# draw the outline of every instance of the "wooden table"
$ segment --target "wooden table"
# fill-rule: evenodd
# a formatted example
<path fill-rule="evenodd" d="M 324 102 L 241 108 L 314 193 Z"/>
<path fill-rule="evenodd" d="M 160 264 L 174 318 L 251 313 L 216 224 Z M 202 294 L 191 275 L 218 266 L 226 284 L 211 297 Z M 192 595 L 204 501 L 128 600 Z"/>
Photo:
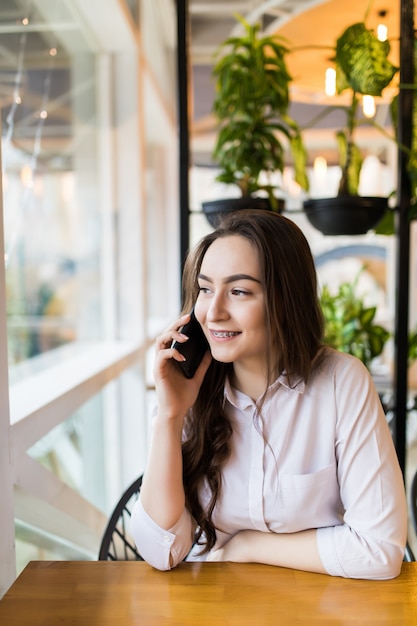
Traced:
<path fill-rule="evenodd" d="M 67 625 L 104 626 L 219 625 L 242 626 L 325 624 L 330 625 L 417 625 L 417 563 L 404 563 L 401 576 L 391 581 L 374 581 L 351 580 L 256 564 L 212 563 L 184 563 L 171 572 L 158 572 L 144 562 L 30 562 L 0 602 L 0 626 L 60 626 Z"/>

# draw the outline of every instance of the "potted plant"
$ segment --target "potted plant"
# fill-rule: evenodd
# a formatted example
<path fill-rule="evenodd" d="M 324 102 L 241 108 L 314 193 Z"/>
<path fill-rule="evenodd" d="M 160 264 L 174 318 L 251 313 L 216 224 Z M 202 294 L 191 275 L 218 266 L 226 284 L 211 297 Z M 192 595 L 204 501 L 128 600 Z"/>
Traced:
<path fill-rule="evenodd" d="M 244 29 L 242 36 L 229 38 L 221 44 L 213 71 L 216 81 L 216 94 L 213 108 L 218 124 L 218 135 L 212 157 L 221 169 L 216 181 L 237 186 L 242 197 L 203 203 L 203 211 L 211 224 L 216 225 L 220 216 L 231 210 L 257 206 L 279 211 L 279 201 L 275 193 L 276 187 L 270 180 L 271 174 L 283 171 L 285 151 L 288 145 L 293 155 L 296 173 L 295 178 L 302 188 L 308 189 L 308 181 L 305 167 L 306 157 L 298 124 L 288 115 L 289 103 L 289 86 L 291 79 L 286 66 L 287 47 L 280 36 L 260 36 L 260 24 L 250 25 L 241 16 L 237 16 Z M 267 177 L 267 183 L 262 182 L 262 176 Z"/>
<path fill-rule="evenodd" d="M 376 306 L 366 307 L 364 301 L 357 292 L 357 285 L 360 272 L 352 283 L 345 282 L 340 285 L 335 293 L 331 293 L 328 286 L 324 285 L 320 294 L 320 302 L 325 322 L 325 343 L 336 349 L 356 356 L 370 369 L 371 361 L 381 354 L 391 334 L 386 328 L 375 322 Z"/>
<path fill-rule="evenodd" d="M 338 289 L 332 294 L 327 284 L 323 286 L 320 295 L 320 302 L 325 322 L 325 328 L 324 343 L 336 349 L 353 355 L 360 359 L 371 372 L 372 370 L 372 360 L 381 355 L 388 340 L 392 335 L 385 327 L 375 322 L 376 312 L 376 306 L 366 306 L 362 297 L 358 294 L 357 287 L 359 277 L 362 269 L 357 275 L 352 283 L 345 282 L 339 285 Z M 417 361 L 417 327 L 408 333 L 408 356 L 409 374 Z M 389 423 L 393 414 L 393 400 L 392 391 L 388 390 L 380 393 L 381 401 Z M 408 406 L 408 411 L 417 410 L 417 396 L 415 392 L 410 394 Z"/>
<path fill-rule="evenodd" d="M 337 107 L 344 110 L 346 114 L 346 127 L 337 132 L 337 139 L 342 173 L 337 198 L 309 199 L 304 202 L 304 210 L 311 224 L 326 235 L 363 234 L 375 226 L 388 210 L 388 199 L 379 197 L 362 197 L 358 195 L 359 180 L 362 163 L 362 158 L 360 150 L 355 142 L 355 132 L 358 126 L 369 121 L 360 119 L 358 115 L 359 100 L 361 95 L 381 96 L 385 88 L 390 85 L 398 70 L 389 60 L 390 45 L 388 41 L 379 41 L 373 32 L 362 22 L 348 26 L 337 40 L 334 52 L 334 59 L 336 66 L 336 84 L 338 94 L 349 88 L 351 92 L 350 105 Z"/>

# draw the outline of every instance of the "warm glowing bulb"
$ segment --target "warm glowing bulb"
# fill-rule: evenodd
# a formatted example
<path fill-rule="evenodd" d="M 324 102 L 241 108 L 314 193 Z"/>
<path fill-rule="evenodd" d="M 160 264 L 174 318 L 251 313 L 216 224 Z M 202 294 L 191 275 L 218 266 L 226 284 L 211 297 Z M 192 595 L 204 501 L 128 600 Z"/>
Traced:
<path fill-rule="evenodd" d="M 370 118 L 374 117 L 376 112 L 376 108 L 375 101 L 374 97 L 369 95 L 364 95 L 362 100 L 363 112 L 365 116 L 365 117 Z"/>
<path fill-rule="evenodd" d="M 50 56 L 54 57 L 55 56 L 57 55 L 57 49 L 53 47 L 49 51 Z"/>
<path fill-rule="evenodd" d="M 314 190 L 314 194 L 318 197 L 322 196 L 326 192 L 327 184 L 327 162 L 325 158 L 321 156 L 317 156 L 314 160 L 313 167 L 312 183 L 312 187 Z"/>
<path fill-rule="evenodd" d="M 40 113 L 41 120 L 42 119 L 46 119 L 48 115 L 47 111 L 46 110 L 42 110 Z"/>
<path fill-rule="evenodd" d="M 33 172 L 31 166 L 26 164 L 21 168 L 20 175 L 21 182 L 23 186 L 27 188 L 31 188 L 33 185 Z"/>
<path fill-rule="evenodd" d="M 29 24 L 29 19 L 26 17 L 22 19 L 22 23 L 25 27 L 26 26 Z"/>
<path fill-rule="evenodd" d="M 378 40 L 382 42 L 387 40 L 388 34 L 388 28 L 386 24 L 380 23 L 377 27 L 377 36 Z"/>
<path fill-rule="evenodd" d="M 325 78 L 325 91 L 326 95 L 330 96 L 334 96 L 336 92 L 336 72 L 334 68 L 328 68 L 326 69 Z"/>
<path fill-rule="evenodd" d="M 319 156 L 314 159 L 314 161 L 313 168 L 315 177 L 320 181 L 325 179 L 327 172 L 327 162 L 325 158 L 320 156 Z"/>

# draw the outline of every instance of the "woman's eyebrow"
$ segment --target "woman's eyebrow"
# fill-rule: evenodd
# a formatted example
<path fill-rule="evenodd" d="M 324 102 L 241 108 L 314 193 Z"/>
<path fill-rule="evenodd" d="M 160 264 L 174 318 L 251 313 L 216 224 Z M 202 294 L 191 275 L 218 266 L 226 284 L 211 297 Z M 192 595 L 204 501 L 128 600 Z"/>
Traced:
<path fill-rule="evenodd" d="M 248 280 L 261 284 L 260 280 L 250 275 L 239 273 L 240 274 L 235 274 L 224 278 L 223 282 L 226 284 L 237 281 L 242 280 Z M 204 280 L 211 283 L 214 282 L 209 277 L 203 274 L 199 274 L 198 279 Z"/>

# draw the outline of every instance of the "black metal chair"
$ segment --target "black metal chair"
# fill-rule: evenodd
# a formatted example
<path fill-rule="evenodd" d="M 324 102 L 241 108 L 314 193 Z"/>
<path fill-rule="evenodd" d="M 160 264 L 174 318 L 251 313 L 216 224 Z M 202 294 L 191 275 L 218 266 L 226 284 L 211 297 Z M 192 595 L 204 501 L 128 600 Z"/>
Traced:
<path fill-rule="evenodd" d="M 406 562 L 415 562 L 416 559 L 409 543 L 407 542 L 403 561 Z"/>
<path fill-rule="evenodd" d="M 133 506 L 138 499 L 142 483 L 142 474 L 125 491 L 116 506 L 109 520 L 102 539 L 99 553 L 98 560 L 109 560 L 113 561 L 124 560 L 144 560 L 138 552 L 133 539 L 130 534 L 130 522 Z"/>
<path fill-rule="evenodd" d="M 410 505 L 411 517 L 415 533 L 417 534 L 417 470 L 413 478 L 411 485 L 410 492 Z"/>

